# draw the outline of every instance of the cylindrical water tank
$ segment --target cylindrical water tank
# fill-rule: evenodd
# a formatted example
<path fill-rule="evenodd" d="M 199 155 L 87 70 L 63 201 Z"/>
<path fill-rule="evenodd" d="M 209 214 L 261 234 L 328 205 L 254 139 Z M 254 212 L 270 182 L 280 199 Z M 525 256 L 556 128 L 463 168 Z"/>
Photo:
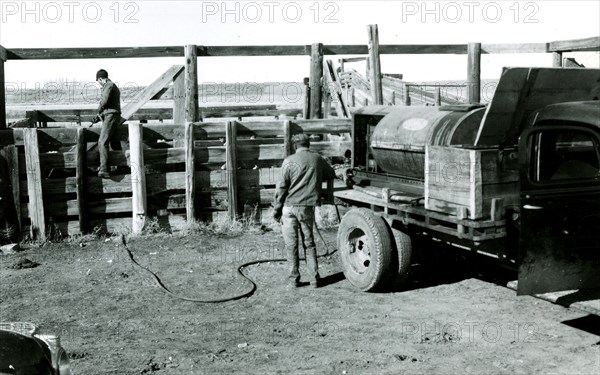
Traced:
<path fill-rule="evenodd" d="M 446 110 L 441 107 L 401 107 L 382 118 L 371 135 L 370 143 L 375 161 L 380 168 L 387 173 L 415 179 L 424 180 L 424 171 L 425 145 L 473 145 L 476 137 L 477 131 L 484 114 L 485 108 L 472 109 L 466 106 L 464 110 Z"/>

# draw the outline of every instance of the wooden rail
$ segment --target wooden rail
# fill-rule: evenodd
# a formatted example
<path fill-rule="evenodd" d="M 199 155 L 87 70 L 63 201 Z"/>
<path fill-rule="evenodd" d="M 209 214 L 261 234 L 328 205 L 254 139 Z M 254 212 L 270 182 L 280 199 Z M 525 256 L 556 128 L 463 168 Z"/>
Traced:
<path fill-rule="evenodd" d="M 185 57 L 184 46 L 159 46 L 157 47 L 115 47 L 93 48 L 13 48 L 0 50 L 0 59 L 6 54 L 5 60 L 70 59 L 127 58 L 170 57 Z M 482 54 L 567 52 L 576 51 L 596 51 L 600 49 L 600 36 L 582 39 L 548 42 L 550 43 L 524 43 L 482 44 Z M 312 45 L 280 45 L 278 46 L 196 46 L 197 57 L 222 56 L 310 56 L 312 52 Z M 379 54 L 468 54 L 468 44 L 437 44 L 391 45 L 379 45 Z M 368 55 L 368 45 L 323 45 L 323 51 L 325 55 Z"/>
<path fill-rule="evenodd" d="M 301 115 L 303 110 L 299 108 L 281 109 L 277 109 L 277 105 L 254 105 L 250 106 L 205 106 L 199 107 L 197 113 L 199 117 L 204 119 L 211 118 L 223 118 L 227 117 L 236 118 L 262 116 L 267 117 L 286 116 L 295 117 Z M 97 112 L 95 109 L 82 109 L 76 107 L 72 109 L 49 109 L 25 111 L 24 117 L 29 119 L 33 122 L 47 123 L 58 122 L 62 122 L 85 123 L 90 121 Z M 173 108 L 142 108 L 132 115 L 129 119 L 137 121 L 174 119 L 174 123 L 182 124 L 184 121 L 176 121 L 174 118 L 174 112 Z"/>
<path fill-rule="evenodd" d="M 116 167 L 110 179 L 99 179 L 93 169 L 99 162 L 99 155 L 96 149 L 87 150 L 87 144 L 98 140 L 99 128 L 83 128 L 8 129 L 0 131 L 0 155 L 4 156 L 14 172 L 11 178 L 14 201 L 20 215 L 22 233 L 29 233 L 32 238 L 43 238 L 58 232 L 64 234 L 84 233 L 99 226 L 108 231 L 128 229 L 140 233 L 150 218 L 158 217 L 173 226 L 182 225 L 185 219 L 205 219 L 222 214 L 238 217 L 242 215 L 244 206 L 255 207 L 263 215 L 272 201 L 276 182 L 279 176 L 282 159 L 290 152 L 290 135 L 302 132 L 309 134 L 346 133 L 350 131 L 350 119 L 327 120 L 295 120 L 254 122 L 206 123 L 189 123 L 185 125 L 148 125 L 132 124 L 120 127 L 114 138 L 119 141 L 129 141 L 129 149 L 109 152 L 110 165 Z M 316 141 L 311 144 L 311 148 L 336 162 L 343 162 L 345 152 L 351 148 L 350 142 L 342 141 L 328 142 Z"/>

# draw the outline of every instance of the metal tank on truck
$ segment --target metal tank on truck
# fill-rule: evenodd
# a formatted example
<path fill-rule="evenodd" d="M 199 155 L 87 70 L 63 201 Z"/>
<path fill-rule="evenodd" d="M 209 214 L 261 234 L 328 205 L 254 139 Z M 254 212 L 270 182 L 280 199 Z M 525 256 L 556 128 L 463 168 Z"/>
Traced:
<path fill-rule="evenodd" d="M 349 189 L 335 192 L 336 203 L 353 207 L 342 218 L 338 233 L 338 247 L 345 276 L 358 290 L 369 291 L 383 289 L 395 280 L 408 278 L 415 241 L 434 241 L 497 259 L 503 265 L 518 271 L 518 294 L 528 294 L 600 286 L 600 176 L 600 70 L 573 68 L 504 68 L 492 102 L 484 106 L 478 103 L 433 107 L 366 106 L 354 112 L 352 124 L 352 167 L 348 172 Z"/>

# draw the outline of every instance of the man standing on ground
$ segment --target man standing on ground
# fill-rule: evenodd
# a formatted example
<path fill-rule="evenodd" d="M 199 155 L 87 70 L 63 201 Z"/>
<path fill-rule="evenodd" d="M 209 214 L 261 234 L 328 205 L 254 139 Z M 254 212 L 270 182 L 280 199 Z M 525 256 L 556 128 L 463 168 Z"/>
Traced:
<path fill-rule="evenodd" d="M 110 178 L 110 167 L 108 161 L 108 150 L 111 139 L 120 124 L 121 118 L 120 91 L 118 87 L 108 78 L 108 74 L 106 70 L 100 69 L 96 75 L 96 80 L 102 88 L 100 103 L 98 109 L 98 115 L 102 118 L 103 122 L 98 143 L 100 162 L 98 176 L 102 178 Z M 120 148 L 120 143 L 119 146 L 114 145 L 113 148 L 116 149 Z"/>
<path fill-rule="evenodd" d="M 293 136 L 292 141 L 296 149 L 296 153 L 286 158 L 282 165 L 282 175 L 277 187 L 275 198 L 274 218 L 277 222 L 281 221 L 283 234 L 287 255 L 287 259 L 291 264 L 290 282 L 292 287 L 298 287 L 300 280 L 299 265 L 298 236 L 299 232 L 306 251 L 306 256 L 309 275 L 310 285 L 316 289 L 319 285 L 319 279 L 316 247 L 313 234 L 313 228 L 315 220 L 315 206 L 320 206 L 321 187 L 324 180 L 331 180 L 336 178 L 336 174 L 333 168 L 320 155 L 309 150 L 310 142 L 309 137 L 303 133 Z"/>

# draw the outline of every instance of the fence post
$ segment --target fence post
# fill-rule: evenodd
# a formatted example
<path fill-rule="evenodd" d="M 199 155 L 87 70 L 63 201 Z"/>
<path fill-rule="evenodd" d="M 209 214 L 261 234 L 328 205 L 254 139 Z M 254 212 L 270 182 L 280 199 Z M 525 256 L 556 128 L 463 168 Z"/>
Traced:
<path fill-rule="evenodd" d="M 130 155 L 131 178 L 132 188 L 132 233 L 136 235 L 140 234 L 144 227 L 147 213 L 146 182 L 143 149 L 143 127 L 141 124 L 129 123 Z"/>
<path fill-rule="evenodd" d="M 435 97 L 435 104 L 436 106 L 440 106 L 442 105 L 441 90 L 440 86 L 436 86 Z"/>
<path fill-rule="evenodd" d="M 411 106 L 410 90 L 410 86 L 406 84 L 404 86 L 404 105 L 407 106 Z"/>
<path fill-rule="evenodd" d="M 233 121 L 228 121 L 226 127 L 226 164 L 227 176 L 228 198 L 228 213 L 231 220 L 236 220 L 238 213 L 238 206 L 237 202 L 238 198 L 237 190 L 237 151 L 236 147 L 237 129 L 237 122 Z"/>
<path fill-rule="evenodd" d="M 368 46 L 370 66 L 370 79 L 373 104 L 378 105 L 383 105 L 383 98 L 381 74 L 381 68 L 379 52 L 379 48 L 378 25 L 368 25 Z"/>
<path fill-rule="evenodd" d="M 468 46 L 468 103 L 480 103 L 481 82 L 480 75 L 481 47 L 481 43 L 469 43 Z"/>
<path fill-rule="evenodd" d="M 7 129 L 6 107 L 5 84 L 5 75 L 4 64 L 6 56 L 4 52 L 5 52 L 4 48 L 0 45 L 0 129 Z"/>
<path fill-rule="evenodd" d="M 39 154 L 39 147 L 37 129 L 33 128 L 27 128 L 23 130 L 25 156 L 27 176 L 27 180 L 29 204 L 29 215 L 31 222 L 31 233 L 32 239 L 39 239 L 44 240 L 46 237 L 46 228 L 44 207 L 42 187 L 41 170 Z"/>
<path fill-rule="evenodd" d="M 190 122 L 194 122 L 198 121 L 199 102 L 198 101 L 198 82 L 197 59 L 197 49 L 196 45 L 185 45 L 185 94 L 186 98 L 185 113 L 185 121 Z"/>
<path fill-rule="evenodd" d="M 87 222 L 87 212 L 86 195 L 87 191 L 86 166 L 87 162 L 86 158 L 87 152 L 87 144 L 85 141 L 85 129 L 80 127 L 81 128 L 77 128 L 76 161 L 76 171 L 77 193 L 77 201 L 79 217 L 79 225 L 80 233 L 84 233 L 88 231 Z"/>
<path fill-rule="evenodd" d="M 195 163 L 194 140 L 194 127 L 192 122 L 186 122 L 184 134 L 185 142 L 185 156 L 186 178 L 185 182 L 186 196 L 186 214 L 188 222 L 194 221 L 196 217 L 195 210 Z"/>
<path fill-rule="evenodd" d="M 309 82 L 310 86 L 310 108 L 309 115 L 311 119 L 322 118 L 322 89 L 323 67 L 323 45 L 320 43 L 313 43 L 311 49 L 311 65 Z"/>
<path fill-rule="evenodd" d="M 554 67 L 559 67 L 559 68 L 563 66 L 562 57 L 562 52 L 553 52 L 552 55 L 553 62 L 552 65 Z"/>

